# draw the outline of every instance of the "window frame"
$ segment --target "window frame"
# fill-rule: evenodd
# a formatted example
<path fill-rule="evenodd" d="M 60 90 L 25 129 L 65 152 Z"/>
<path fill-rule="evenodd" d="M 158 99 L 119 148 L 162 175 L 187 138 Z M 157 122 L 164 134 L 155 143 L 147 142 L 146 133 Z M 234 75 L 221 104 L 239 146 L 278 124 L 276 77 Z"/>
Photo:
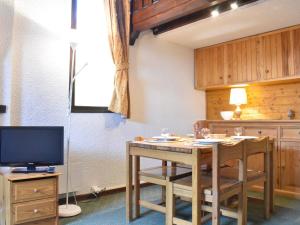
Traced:
<path fill-rule="evenodd" d="M 94 106 L 76 106 L 75 103 L 75 94 L 76 96 L 75 83 L 77 81 L 74 81 L 73 86 L 73 92 L 71 106 L 71 113 L 113 113 L 105 106 L 98 106 L 100 107 Z M 77 27 L 77 0 L 72 0 L 71 13 L 71 27 L 72 29 L 76 29 Z M 69 87 L 72 79 L 72 78 L 75 74 L 75 70 L 76 71 L 75 69 L 72 75 L 72 55 L 73 51 L 71 47 L 70 48 L 70 56 L 69 75 Z M 76 68 L 76 52 L 75 50 L 74 63 L 74 68 Z"/>

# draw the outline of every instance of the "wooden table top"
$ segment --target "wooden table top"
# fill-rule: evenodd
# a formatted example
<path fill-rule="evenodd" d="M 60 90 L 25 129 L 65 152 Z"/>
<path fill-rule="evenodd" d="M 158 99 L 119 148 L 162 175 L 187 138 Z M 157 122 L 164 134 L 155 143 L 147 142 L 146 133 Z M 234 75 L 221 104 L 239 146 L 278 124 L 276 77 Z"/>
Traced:
<path fill-rule="evenodd" d="M 193 149 L 198 149 L 202 151 L 200 152 L 210 152 L 213 146 L 209 145 L 200 145 L 194 146 L 191 144 L 191 140 L 186 139 L 188 140 L 186 141 L 182 141 L 162 142 L 158 142 L 138 141 L 133 141 L 129 142 L 129 146 L 132 147 L 137 147 L 154 150 L 169 151 L 186 153 L 191 154 Z"/>
<path fill-rule="evenodd" d="M 212 145 L 206 144 L 202 144 L 192 145 L 192 140 L 195 140 L 190 138 L 187 138 L 182 141 L 159 142 L 150 142 L 146 140 L 152 140 L 150 139 L 146 139 L 143 141 L 130 141 L 129 144 L 130 147 L 137 147 L 147 149 L 164 151 L 168 151 L 186 153 L 191 154 L 193 149 L 197 149 L 203 153 L 207 153 L 212 151 Z M 271 144 L 275 142 L 274 141 L 273 139 L 268 140 Z M 228 139 L 228 142 L 232 142 L 233 140 Z"/>

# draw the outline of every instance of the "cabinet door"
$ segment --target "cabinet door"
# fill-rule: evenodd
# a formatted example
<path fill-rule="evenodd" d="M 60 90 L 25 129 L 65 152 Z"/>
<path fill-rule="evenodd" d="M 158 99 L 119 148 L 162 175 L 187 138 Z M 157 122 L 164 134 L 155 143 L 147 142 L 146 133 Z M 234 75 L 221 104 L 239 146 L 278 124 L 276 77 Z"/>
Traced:
<path fill-rule="evenodd" d="M 292 31 L 291 30 L 292 40 L 293 58 L 293 64 L 294 70 L 292 75 L 296 76 L 300 76 L 300 28 L 299 28 Z"/>
<path fill-rule="evenodd" d="M 260 76 L 260 72 L 258 63 L 259 49 L 259 38 L 255 37 L 250 38 L 230 43 L 226 45 L 225 56 L 226 83 L 231 84 L 249 82 L 258 80 Z"/>
<path fill-rule="evenodd" d="M 223 85 L 224 83 L 224 45 L 219 46 L 211 47 L 200 49 L 195 50 L 195 87 L 196 89 L 200 89 L 213 86 Z"/>
<path fill-rule="evenodd" d="M 261 37 L 261 51 L 260 58 L 261 68 L 262 80 L 269 80 L 288 77 L 293 75 L 293 63 L 292 50 L 291 35 L 291 31 L 285 31 L 283 32 L 277 33 L 264 36 Z"/>
<path fill-rule="evenodd" d="M 300 142 L 281 142 L 281 187 L 283 190 L 295 192 L 300 192 Z"/>

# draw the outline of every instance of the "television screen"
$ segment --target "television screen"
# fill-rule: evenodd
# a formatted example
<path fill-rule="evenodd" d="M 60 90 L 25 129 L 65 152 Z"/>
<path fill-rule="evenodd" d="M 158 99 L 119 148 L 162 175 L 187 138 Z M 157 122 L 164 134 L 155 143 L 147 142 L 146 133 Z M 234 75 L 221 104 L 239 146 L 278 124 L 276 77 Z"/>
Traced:
<path fill-rule="evenodd" d="M 64 127 L 0 127 L 0 166 L 7 166 L 22 167 L 30 165 L 41 166 L 59 165 L 63 165 L 64 161 Z"/>

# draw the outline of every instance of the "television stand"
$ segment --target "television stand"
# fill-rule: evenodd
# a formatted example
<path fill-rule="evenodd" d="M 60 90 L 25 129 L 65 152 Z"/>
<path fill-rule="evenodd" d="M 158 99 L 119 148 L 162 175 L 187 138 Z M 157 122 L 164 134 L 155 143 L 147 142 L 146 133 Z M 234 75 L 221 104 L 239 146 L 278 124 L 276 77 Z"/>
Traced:
<path fill-rule="evenodd" d="M 15 173 L 54 173 L 55 171 L 55 167 L 38 167 L 30 165 L 30 166 L 18 168 L 15 168 L 10 172 Z"/>
<path fill-rule="evenodd" d="M 61 173 L 54 173 L 50 174 L 48 173 L 20 174 L 22 173 L 14 174 L 10 173 L 9 171 L 0 169 L 0 225 L 15 225 L 19 224 L 34 225 L 58 225 L 58 190 L 59 182 L 58 178 Z"/>

